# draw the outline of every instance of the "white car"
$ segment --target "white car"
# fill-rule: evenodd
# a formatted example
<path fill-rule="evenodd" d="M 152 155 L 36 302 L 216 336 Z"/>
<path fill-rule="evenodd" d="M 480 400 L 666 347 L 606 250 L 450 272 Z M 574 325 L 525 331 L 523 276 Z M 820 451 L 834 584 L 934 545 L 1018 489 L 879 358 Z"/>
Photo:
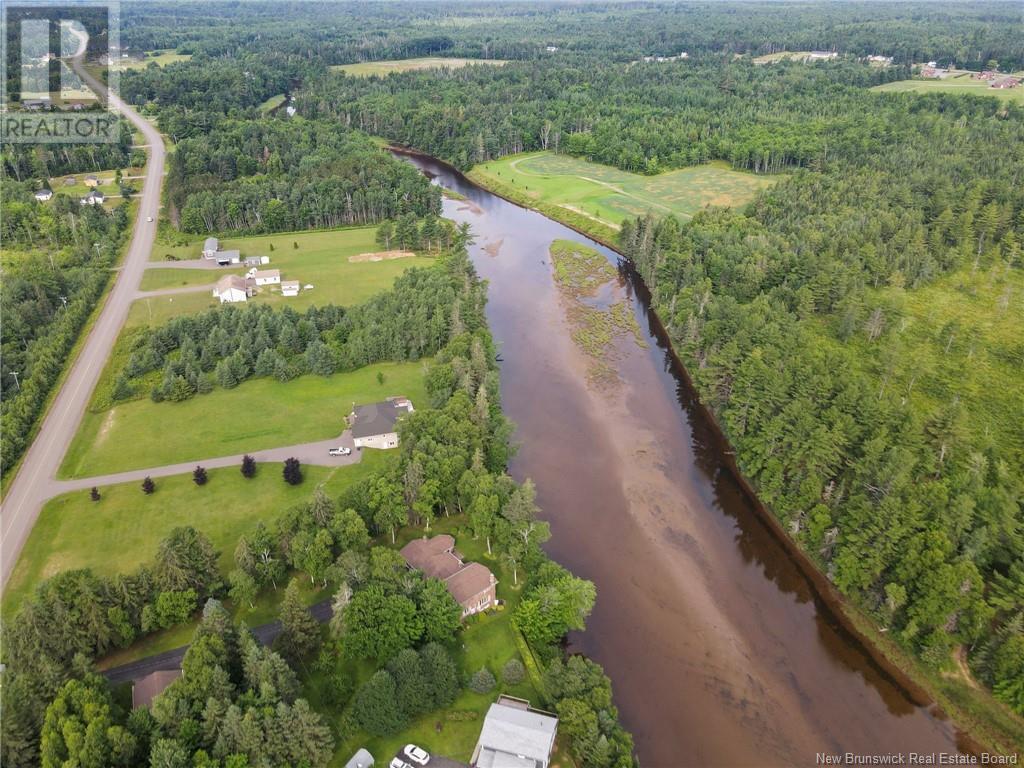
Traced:
<path fill-rule="evenodd" d="M 390 768 L 414 768 L 396 756 L 391 760 L 390 764 Z"/>
<path fill-rule="evenodd" d="M 351 454 L 351 449 L 347 447 L 338 447 L 329 449 L 329 456 L 346 456 Z"/>
<path fill-rule="evenodd" d="M 405 756 L 422 766 L 426 765 L 430 759 L 430 755 L 423 749 L 413 744 L 408 744 L 404 749 Z"/>
<path fill-rule="evenodd" d="M 153 222 L 154 220 L 154 218 L 150 216 L 151 217 L 147 217 L 147 222 Z"/>

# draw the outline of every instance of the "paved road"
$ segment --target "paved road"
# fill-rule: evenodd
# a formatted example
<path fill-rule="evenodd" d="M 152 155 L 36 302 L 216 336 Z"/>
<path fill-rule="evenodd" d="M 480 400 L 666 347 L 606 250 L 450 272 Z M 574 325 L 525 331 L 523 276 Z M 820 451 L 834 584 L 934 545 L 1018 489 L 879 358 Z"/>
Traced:
<path fill-rule="evenodd" d="M 198 464 L 207 469 L 240 466 L 244 454 L 205 458 L 170 465 L 126 471 L 107 475 L 52 481 L 49 486 L 50 496 L 78 490 L 134 481 L 140 482 L 146 477 L 157 478 L 190 473 Z M 283 465 L 284 460 L 291 457 L 297 458 L 302 465 L 340 467 L 360 463 L 363 451 L 353 450 L 349 456 L 331 456 L 328 452 L 330 448 L 341 446 L 354 448 L 350 432 L 346 430 L 341 436 L 325 440 L 250 452 L 258 463 L 278 463 Z M 274 471 L 272 467 L 262 471 Z"/>
<path fill-rule="evenodd" d="M 180 668 L 184 656 L 189 646 L 185 645 L 159 654 L 105 670 L 101 673 L 111 684 L 115 685 L 138 680 L 156 671 Z M 251 630 L 258 641 L 265 646 L 270 646 L 281 630 L 279 620 L 256 627 Z M 331 619 L 331 604 L 329 599 L 310 606 L 309 611 L 318 622 L 325 623 Z"/>
<path fill-rule="evenodd" d="M 159 131 L 112 93 L 109 101 L 145 135 L 148 148 L 147 170 L 132 237 L 121 269 L 116 273 L 114 285 L 99 316 L 24 458 L 20 469 L 10 486 L 0 513 L 0 587 L 5 586 L 20 552 L 32 529 L 44 501 L 54 495 L 57 470 L 78 427 L 93 390 L 126 317 L 147 264 L 156 233 L 165 160 L 165 148 Z M 95 92 L 104 92 L 105 88 L 82 67 L 85 47 L 84 41 L 72 64 L 74 69 Z"/>

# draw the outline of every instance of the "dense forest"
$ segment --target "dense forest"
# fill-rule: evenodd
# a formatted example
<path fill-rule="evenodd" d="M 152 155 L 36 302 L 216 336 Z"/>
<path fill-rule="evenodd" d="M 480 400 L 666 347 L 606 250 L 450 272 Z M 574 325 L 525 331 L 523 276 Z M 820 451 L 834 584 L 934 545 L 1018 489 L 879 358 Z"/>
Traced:
<path fill-rule="evenodd" d="M 110 765 L 227 766 L 327 765 L 335 742 L 356 732 L 395 734 L 412 718 L 449 704 L 464 686 L 479 684 L 458 670 L 452 658 L 459 643 L 461 609 L 441 582 L 410 572 L 396 550 L 372 541 L 393 542 L 395 529 L 410 525 L 426 530 L 441 515 L 465 513 L 473 534 L 524 576 L 524 597 L 512 619 L 543 666 L 543 686 L 549 705 L 558 711 L 578 762 L 588 768 L 632 768 L 632 739 L 618 723 L 609 680 L 598 665 L 580 658 L 564 659 L 560 641 L 569 630 L 582 628 L 595 600 L 594 587 L 547 559 L 540 546 L 549 535 L 529 483 L 518 485 L 506 473 L 512 427 L 502 415 L 493 343 L 484 321 L 485 290 L 462 248 L 438 259 L 436 267 L 412 273 L 380 300 L 379 314 L 399 302 L 411 304 L 410 317 L 439 302 L 438 338 L 423 339 L 417 323 L 390 325 L 392 338 L 405 339 L 400 356 L 426 342 L 438 353 L 426 376 L 430 400 L 402 423 L 399 461 L 351 487 L 336 500 L 316 491 L 312 500 L 283 511 L 274 521 L 254 523 L 233 549 L 234 568 L 224 580 L 218 567 L 219 554 L 199 530 L 178 527 L 162 542 L 151 561 L 130 574 L 102 578 L 87 570 L 68 571 L 45 581 L 4 626 L 3 764 L 13 766 Z M 146 634 L 191 620 L 201 606 L 202 615 L 183 663 L 184 675 L 145 709 L 126 715 L 91 668 L 93 660 Z M 219 599 L 250 605 L 259 593 L 285 588 L 279 611 L 281 630 L 271 650 L 259 647 L 244 626 L 234 626 Z M 324 344 L 360 336 L 359 324 L 347 327 L 340 309 L 329 307 L 300 322 Z M 323 632 L 300 600 L 294 573 L 333 590 L 332 618 Z M 348 662 L 366 662 L 378 669 L 355 690 Z M 238 313 L 224 307 L 199 322 L 223 326 Z M 315 692 L 333 716 L 329 721 L 306 703 L 306 692 Z M 256 325 L 270 321 L 274 313 L 264 310 Z M 242 462 L 248 477 L 257 469 Z"/>

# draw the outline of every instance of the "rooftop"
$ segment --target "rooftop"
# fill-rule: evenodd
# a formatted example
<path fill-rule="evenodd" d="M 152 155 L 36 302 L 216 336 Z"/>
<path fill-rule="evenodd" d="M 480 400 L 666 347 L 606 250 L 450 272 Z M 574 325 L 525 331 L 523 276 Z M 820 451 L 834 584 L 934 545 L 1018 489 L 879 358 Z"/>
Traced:
<path fill-rule="evenodd" d="M 448 589 L 457 602 L 463 604 L 468 600 L 486 590 L 495 581 L 492 572 L 485 566 L 477 562 L 471 562 L 446 579 Z"/>
<path fill-rule="evenodd" d="M 444 580 L 458 572 L 462 567 L 462 561 L 453 551 L 455 543 L 454 538 L 446 533 L 431 537 L 415 539 L 404 546 L 401 550 L 402 555 L 411 567 L 421 571 L 427 576 Z"/>
<path fill-rule="evenodd" d="M 161 693 L 183 674 L 181 669 L 172 669 L 170 670 L 158 670 L 136 681 L 132 687 L 132 702 L 133 708 L 148 707 L 154 698 Z"/>
<path fill-rule="evenodd" d="M 547 765 L 554 743 L 558 722 L 557 717 L 531 708 L 527 702 L 502 695 L 488 710 L 478 742 L 478 753 L 475 765 L 479 768 L 530 768 Z"/>
<path fill-rule="evenodd" d="M 231 289 L 235 289 L 245 291 L 247 286 L 245 278 L 237 275 L 225 275 L 218 280 L 216 286 L 217 293 L 222 293 Z"/>
<path fill-rule="evenodd" d="M 356 406 L 353 412 L 351 432 L 354 438 L 362 438 L 395 432 L 397 423 L 399 418 L 409 412 L 410 408 L 399 405 L 396 401 L 401 398 L 397 398 L 362 406 Z"/>

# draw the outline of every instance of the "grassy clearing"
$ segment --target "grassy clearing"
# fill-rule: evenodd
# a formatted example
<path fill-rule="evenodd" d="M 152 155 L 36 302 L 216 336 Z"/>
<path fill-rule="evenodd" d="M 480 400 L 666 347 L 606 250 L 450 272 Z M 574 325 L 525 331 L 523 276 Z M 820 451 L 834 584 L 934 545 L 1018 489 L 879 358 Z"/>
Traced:
<path fill-rule="evenodd" d="M 143 58 L 135 58 L 121 59 L 115 66 L 116 69 L 123 70 L 138 70 L 147 68 L 151 64 L 155 64 L 161 68 L 169 64 L 190 60 L 192 58 L 191 54 L 181 54 L 168 50 L 159 50 L 144 53 Z"/>
<path fill-rule="evenodd" d="M 760 65 L 774 63 L 787 60 L 802 61 L 812 53 L 809 51 L 782 51 L 774 53 L 760 56 L 753 58 L 753 63 Z"/>
<path fill-rule="evenodd" d="M 223 249 L 238 249 L 242 256 L 268 256 L 271 263 L 262 268 L 281 269 L 282 280 L 298 280 L 302 286 L 315 286 L 294 297 L 285 299 L 276 286 L 265 287 L 253 300 L 302 310 L 314 305 L 336 304 L 349 306 L 360 303 L 392 286 L 396 278 L 410 268 L 432 264 L 432 258 L 420 257 L 377 262 L 349 262 L 349 256 L 380 250 L 375 240 L 376 227 L 362 227 L 338 230 L 324 230 L 227 239 L 220 242 Z M 174 316 L 196 312 L 217 302 L 211 294 L 150 298 L 134 303 L 128 319 L 128 326 L 159 324 Z M 212 270 L 148 270 L 143 280 L 143 291 L 178 285 L 201 285 L 213 282 L 225 274 L 243 274 L 245 269 Z M 152 258 L 185 260 L 201 257 L 202 237 L 187 237 L 172 245 L 158 243 L 154 248 Z"/>
<path fill-rule="evenodd" d="M 589 232 L 592 226 L 604 233 L 603 239 L 613 236 L 624 219 L 651 213 L 660 216 L 672 214 L 686 219 L 706 206 L 740 206 L 750 201 L 762 189 L 774 183 L 778 177 L 769 177 L 731 170 L 725 163 L 714 163 L 672 171 L 652 176 L 638 175 L 573 157 L 544 151 L 511 156 L 475 167 L 468 176 L 490 188 L 495 184 L 512 191 L 527 204 L 561 220 L 572 219 L 571 224 Z"/>
<path fill-rule="evenodd" d="M 188 474 L 158 479 L 156 492 L 148 496 L 142 493 L 137 482 L 101 487 L 101 501 L 93 502 L 85 490 L 58 496 L 44 506 L 11 576 L 3 601 L 3 612 L 13 612 L 29 592 L 43 580 L 65 570 L 88 567 L 105 576 L 128 572 L 154 557 L 159 541 L 176 526 L 191 525 L 206 534 L 221 553 L 220 564 L 225 575 L 233 565 L 233 553 L 238 537 L 258 520 L 271 520 L 279 512 L 310 497 L 321 482 L 330 496 L 339 493 L 344 487 L 370 475 L 397 457 L 386 452 L 366 450 L 361 463 L 337 468 L 305 466 L 305 481 L 297 487 L 284 483 L 279 465 L 262 464 L 253 480 L 244 479 L 238 468 L 209 469 L 209 483 L 199 488 Z"/>
<path fill-rule="evenodd" d="M 459 68 L 470 65 L 504 65 L 507 60 L 491 59 L 476 59 L 433 57 L 423 57 L 410 59 L 366 62 L 351 64 L 330 66 L 331 71 L 343 72 L 349 75 L 364 77 L 373 76 L 385 76 L 391 73 L 427 69 L 450 68 Z"/>
<path fill-rule="evenodd" d="M 260 112 L 269 113 L 283 104 L 286 98 L 286 94 L 278 94 L 273 96 L 272 96 L 263 102 L 258 108 Z"/>
<path fill-rule="evenodd" d="M 1008 89 L 999 89 L 991 88 L 988 82 L 974 79 L 967 73 L 944 79 L 914 79 L 890 82 L 872 88 L 871 90 L 879 92 L 920 93 L 953 93 L 995 97 L 1001 100 L 1024 104 L 1024 86 Z"/>
<path fill-rule="evenodd" d="M 641 347 L 646 344 L 628 302 L 617 298 L 615 292 L 618 274 L 604 256 L 595 250 L 571 241 L 555 240 L 549 249 L 555 275 L 572 329 L 572 337 L 575 343 L 590 359 L 587 375 L 590 380 L 598 384 L 609 385 L 617 381 L 617 375 L 611 363 L 615 358 L 617 343 L 624 336 L 631 336 Z"/>
<path fill-rule="evenodd" d="M 146 397 L 98 411 L 88 410 L 60 469 L 61 477 L 84 477 L 228 455 L 331 438 L 344 431 L 343 419 L 355 404 L 374 402 L 390 395 L 403 394 L 418 402 L 426 402 L 422 363 L 382 363 L 328 377 L 309 375 L 285 383 L 268 378 L 250 380 L 231 390 L 219 389 L 180 403 L 154 403 Z M 377 372 L 384 374 L 384 384 L 377 383 Z"/>
<path fill-rule="evenodd" d="M 106 196 L 120 195 L 120 190 L 115 181 L 115 169 L 109 169 L 100 171 L 66 175 L 50 178 L 49 183 L 55 195 L 64 194 L 73 197 L 84 197 L 92 189 L 83 182 L 87 176 L 95 176 L 100 183 L 96 188 Z M 141 189 L 142 178 L 129 178 L 144 175 L 145 170 L 138 168 L 127 168 L 122 171 L 126 181 L 131 186 Z M 65 183 L 67 178 L 73 178 L 76 182 L 71 185 Z"/>

